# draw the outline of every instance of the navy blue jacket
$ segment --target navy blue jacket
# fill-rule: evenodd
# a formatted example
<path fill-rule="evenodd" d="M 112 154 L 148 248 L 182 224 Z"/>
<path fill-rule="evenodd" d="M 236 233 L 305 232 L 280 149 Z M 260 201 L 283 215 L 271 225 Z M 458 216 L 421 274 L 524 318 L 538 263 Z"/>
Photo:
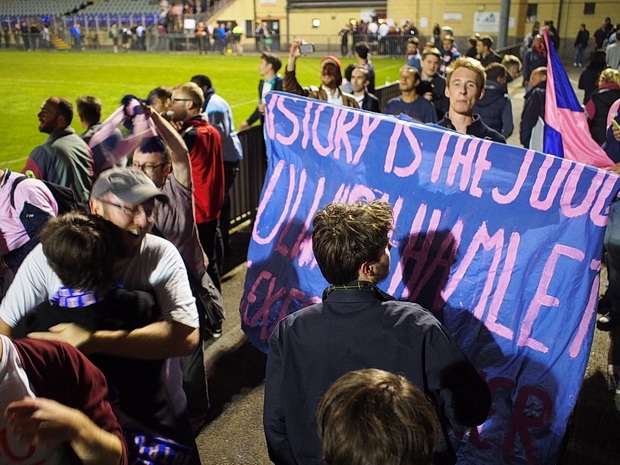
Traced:
<path fill-rule="evenodd" d="M 532 131 L 538 120 L 539 116 L 544 120 L 545 111 L 546 89 L 546 80 L 544 80 L 528 91 L 525 96 L 525 101 L 521 118 L 520 135 L 520 141 L 523 146 L 528 148 Z"/>
<path fill-rule="evenodd" d="M 322 396 L 333 382 L 345 373 L 371 367 L 402 374 L 427 395 L 439 402 L 438 408 L 457 429 L 459 425 L 475 426 L 484 422 L 490 407 L 491 399 L 488 387 L 442 326 L 432 314 L 417 304 L 399 301 L 369 284 L 361 289 L 336 289 L 326 296 L 323 302 L 298 311 L 283 319 L 274 330 L 270 341 L 265 383 L 264 428 L 271 460 L 277 465 L 324 465 L 315 419 L 317 406 Z M 444 443 L 444 453 L 450 447 Z"/>
<path fill-rule="evenodd" d="M 499 132 L 507 138 L 512 134 L 514 127 L 512 112 L 512 105 L 504 84 L 491 80 L 487 80 L 485 87 L 485 93 L 482 99 L 477 102 L 474 108 L 474 113 L 479 114 L 484 123 L 492 129 Z"/>

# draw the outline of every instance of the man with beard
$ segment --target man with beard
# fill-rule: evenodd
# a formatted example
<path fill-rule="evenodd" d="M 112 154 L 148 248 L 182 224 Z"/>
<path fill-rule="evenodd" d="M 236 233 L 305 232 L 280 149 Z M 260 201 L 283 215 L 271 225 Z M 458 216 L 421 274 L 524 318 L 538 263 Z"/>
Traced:
<path fill-rule="evenodd" d="M 25 165 L 23 173 L 29 176 L 59 184 L 72 189 L 80 200 L 86 202 L 88 198 L 93 176 L 93 160 L 91 151 L 88 146 L 75 132 L 70 126 L 73 118 L 73 106 L 69 101 L 63 98 L 53 96 L 44 101 L 38 114 L 39 123 L 39 132 L 49 134 L 45 143 L 33 149 Z"/>
<path fill-rule="evenodd" d="M 161 378 L 175 423 L 174 440 L 195 449 L 194 437 L 186 415 L 186 399 L 181 384 L 180 366 L 177 357 L 194 353 L 199 340 L 198 316 L 184 264 L 177 250 L 170 242 L 150 234 L 156 212 L 155 198 L 165 202 L 169 199 L 144 173 L 130 169 L 111 169 L 102 173 L 93 186 L 90 202 L 91 211 L 116 226 L 116 256 L 113 266 L 112 279 L 130 290 L 146 290 L 154 293 L 161 315 L 158 321 L 134 330 L 121 330 L 89 331 L 73 323 L 64 323 L 51 327 L 49 331 L 29 335 L 42 339 L 60 340 L 76 347 L 86 355 L 97 354 L 148 360 L 165 360 Z M 21 318 L 44 301 L 48 300 L 62 288 L 63 284 L 46 259 L 42 246 L 38 245 L 25 259 L 0 306 L 0 333 L 10 337 L 13 328 Z"/>
<path fill-rule="evenodd" d="M 342 83 L 342 75 L 340 62 L 336 57 L 330 56 L 325 57 L 321 62 L 321 67 L 319 75 L 321 82 L 321 87 L 312 86 L 306 87 L 302 87 L 297 80 L 296 75 L 296 59 L 301 56 L 300 47 L 304 42 L 300 39 L 294 39 L 290 48 L 289 57 L 284 78 L 283 88 L 285 92 L 304 96 L 328 102 L 337 105 L 355 108 L 359 108 L 356 100 L 352 95 L 341 91 L 339 87 Z"/>
<path fill-rule="evenodd" d="M 210 312 L 211 298 L 221 302 L 221 296 L 207 272 L 208 260 L 200 243 L 194 215 L 193 185 L 191 164 L 188 150 L 179 133 L 159 114 L 148 106 L 144 106 L 144 111 L 153 121 L 160 137 L 150 139 L 133 153 L 132 168 L 143 171 L 171 200 L 166 203 L 159 202 L 154 222 L 155 228 L 161 236 L 169 240 L 177 247 L 184 261 L 197 303 L 200 317 L 201 336 L 204 342 L 209 338 L 209 330 L 216 338 L 221 335 L 222 315 Z M 208 407 L 208 396 L 203 358 L 203 349 L 200 344 L 195 354 L 181 359 L 184 378 L 184 387 L 188 400 L 188 412 L 195 427 L 202 426 Z"/>
<path fill-rule="evenodd" d="M 173 121 L 181 125 L 181 136 L 189 152 L 194 189 L 195 213 L 200 242 L 209 260 L 209 265 L 207 271 L 218 289 L 220 289 L 220 276 L 217 264 L 216 248 L 218 233 L 218 220 L 224 200 L 225 190 L 225 179 L 223 159 L 223 148 L 221 136 L 217 129 L 206 120 L 206 116 L 201 113 L 204 101 L 204 92 L 195 82 L 191 82 L 178 85 L 173 89 L 171 109 L 173 113 Z"/>
<path fill-rule="evenodd" d="M 270 457 L 275 464 L 321 464 L 323 456 L 317 430 L 315 415 L 320 399 L 334 381 L 347 372 L 371 367 L 402 374 L 436 403 L 436 407 L 444 414 L 444 431 L 448 424 L 461 431 L 461 425 L 474 426 L 485 422 L 491 403 L 490 393 L 486 384 L 432 314 L 415 303 L 397 301 L 376 286 L 390 274 L 390 238 L 393 228 L 393 208 L 382 199 L 369 203 L 333 203 L 318 211 L 313 221 L 312 244 L 314 254 L 323 275 L 330 284 L 323 292 L 323 302 L 298 311 L 281 320 L 271 337 L 267 364 L 263 421 Z M 442 442 L 437 451 L 437 463 L 454 463 L 455 457 L 448 443 Z"/>

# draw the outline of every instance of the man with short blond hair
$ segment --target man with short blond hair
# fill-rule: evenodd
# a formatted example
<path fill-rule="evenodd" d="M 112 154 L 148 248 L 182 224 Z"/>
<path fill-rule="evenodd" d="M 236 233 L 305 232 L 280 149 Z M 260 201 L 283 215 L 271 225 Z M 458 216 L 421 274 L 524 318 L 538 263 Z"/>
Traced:
<path fill-rule="evenodd" d="M 484 94 L 484 88 L 486 81 L 486 72 L 478 60 L 467 57 L 459 57 L 447 70 L 447 82 L 445 94 L 449 99 L 449 110 L 442 120 L 438 122 L 439 125 L 462 133 L 497 142 L 506 143 L 506 138 L 496 131 L 488 127 L 482 120 L 479 115 L 473 113 L 475 105 Z"/>
<path fill-rule="evenodd" d="M 218 220 L 223 203 L 225 183 L 221 136 L 217 129 L 208 122 L 202 111 L 204 97 L 202 89 L 196 83 L 190 82 L 178 85 L 173 89 L 171 109 L 174 121 L 182 125 L 180 133 L 189 151 L 194 189 L 194 193 L 196 220 L 200 241 L 209 260 L 208 272 L 217 288 L 220 289 L 220 277 L 216 259 L 216 241 L 218 226 Z"/>

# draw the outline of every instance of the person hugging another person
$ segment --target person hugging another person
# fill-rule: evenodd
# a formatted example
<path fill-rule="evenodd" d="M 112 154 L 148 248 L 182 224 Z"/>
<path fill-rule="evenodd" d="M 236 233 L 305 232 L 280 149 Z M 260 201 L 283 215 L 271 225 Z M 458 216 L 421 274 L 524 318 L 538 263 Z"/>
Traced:
<path fill-rule="evenodd" d="M 152 295 L 146 291 L 125 289 L 112 279 L 114 266 L 120 252 L 117 246 L 122 231 L 113 224 L 99 216 L 74 211 L 51 219 L 41 233 L 41 246 L 49 266 L 62 282 L 56 292 L 25 315 L 16 323 L 12 331 L 12 338 L 31 337 L 53 339 L 53 334 L 67 330 L 69 324 L 75 324 L 82 331 L 76 331 L 76 337 L 81 338 L 80 349 L 104 375 L 110 388 L 110 398 L 123 429 L 128 445 L 130 458 L 140 457 L 141 452 L 136 442 L 136 435 L 147 433 L 174 441 L 172 448 L 195 464 L 199 463 L 188 419 L 185 415 L 177 416 L 161 379 L 167 365 L 165 359 L 155 357 L 149 360 L 104 354 L 88 348 L 93 332 L 131 331 L 159 322 L 161 314 Z"/>
<path fill-rule="evenodd" d="M 155 321 L 157 314 L 153 297 L 145 291 L 129 291 L 115 285 L 111 278 L 116 251 L 114 226 L 103 218 L 74 211 L 50 219 L 41 233 L 40 238 L 44 253 L 51 268 L 60 278 L 62 285 L 55 294 L 21 319 L 13 329 L 13 337 L 24 337 L 29 333 L 35 331 L 46 331 L 54 325 L 65 322 L 74 322 L 91 331 L 101 330 L 134 329 Z M 75 311 L 80 307 L 84 311 Z"/>

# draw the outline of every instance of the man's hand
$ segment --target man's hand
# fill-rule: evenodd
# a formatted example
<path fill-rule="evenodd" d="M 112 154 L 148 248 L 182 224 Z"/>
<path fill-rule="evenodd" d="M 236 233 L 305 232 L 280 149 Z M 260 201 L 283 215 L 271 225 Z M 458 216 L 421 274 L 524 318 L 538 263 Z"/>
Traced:
<path fill-rule="evenodd" d="M 618 163 L 608 170 L 616 174 L 620 175 L 620 163 Z M 619 132 L 620 134 L 620 131 Z"/>
<path fill-rule="evenodd" d="M 41 444 L 51 447 L 64 443 L 69 443 L 78 457 L 85 463 L 93 465 L 111 465 L 118 464 L 122 456 L 122 443 L 118 437 L 100 428 L 87 417 L 83 412 L 64 405 L 50 399 L 26 397 L 20 401 L 13 402 L 8 405 L 4 413 L 9 427 L 21 442 L 32 445 Z"/>
<path fill-rule="evenodd" d="M 614 125 L 613 131 L 613 135 L 616 140 L 620 142 L 620 128 L 619 128 Z"/>
<path fill-rule="evenodd" d="M 41 444 L 51 447 L 62 443 L 71 441 L 78 431 L 79 417 L 85 415 L 77 410 L 65 406 L 53 400 L 42 398 L 33 398 L 27 397 L 22 400 L 10 403 L 4 413 L 10 428 L 20 441 L 27 444 Z"/>
<path fill-rule="evenodd" d="M 151 106 L 144 102 L 140 100 L 138 100 L 139 103 L 147 119 L 150 118 L 155 111 L 153 110 Z"/>
<path fill-rule="evenodd" d="M 289 57 L 291 58 L 295 58 L 301 55 L 299 48 L 303 43 L 303 39 L 294 39 L 291 44 L 289 51 Z"/>
<path fill-rule="evenodd" d="M 85 344 L 90 340 L 92 333 L 84 328 L 74 323 L 62 323 L 49 328 L 49 332 L 34 332 L 27 335 L 29 338 L 49 340 L 56 340 L 67 343 L 79 349 L 87 355 Z"/>

